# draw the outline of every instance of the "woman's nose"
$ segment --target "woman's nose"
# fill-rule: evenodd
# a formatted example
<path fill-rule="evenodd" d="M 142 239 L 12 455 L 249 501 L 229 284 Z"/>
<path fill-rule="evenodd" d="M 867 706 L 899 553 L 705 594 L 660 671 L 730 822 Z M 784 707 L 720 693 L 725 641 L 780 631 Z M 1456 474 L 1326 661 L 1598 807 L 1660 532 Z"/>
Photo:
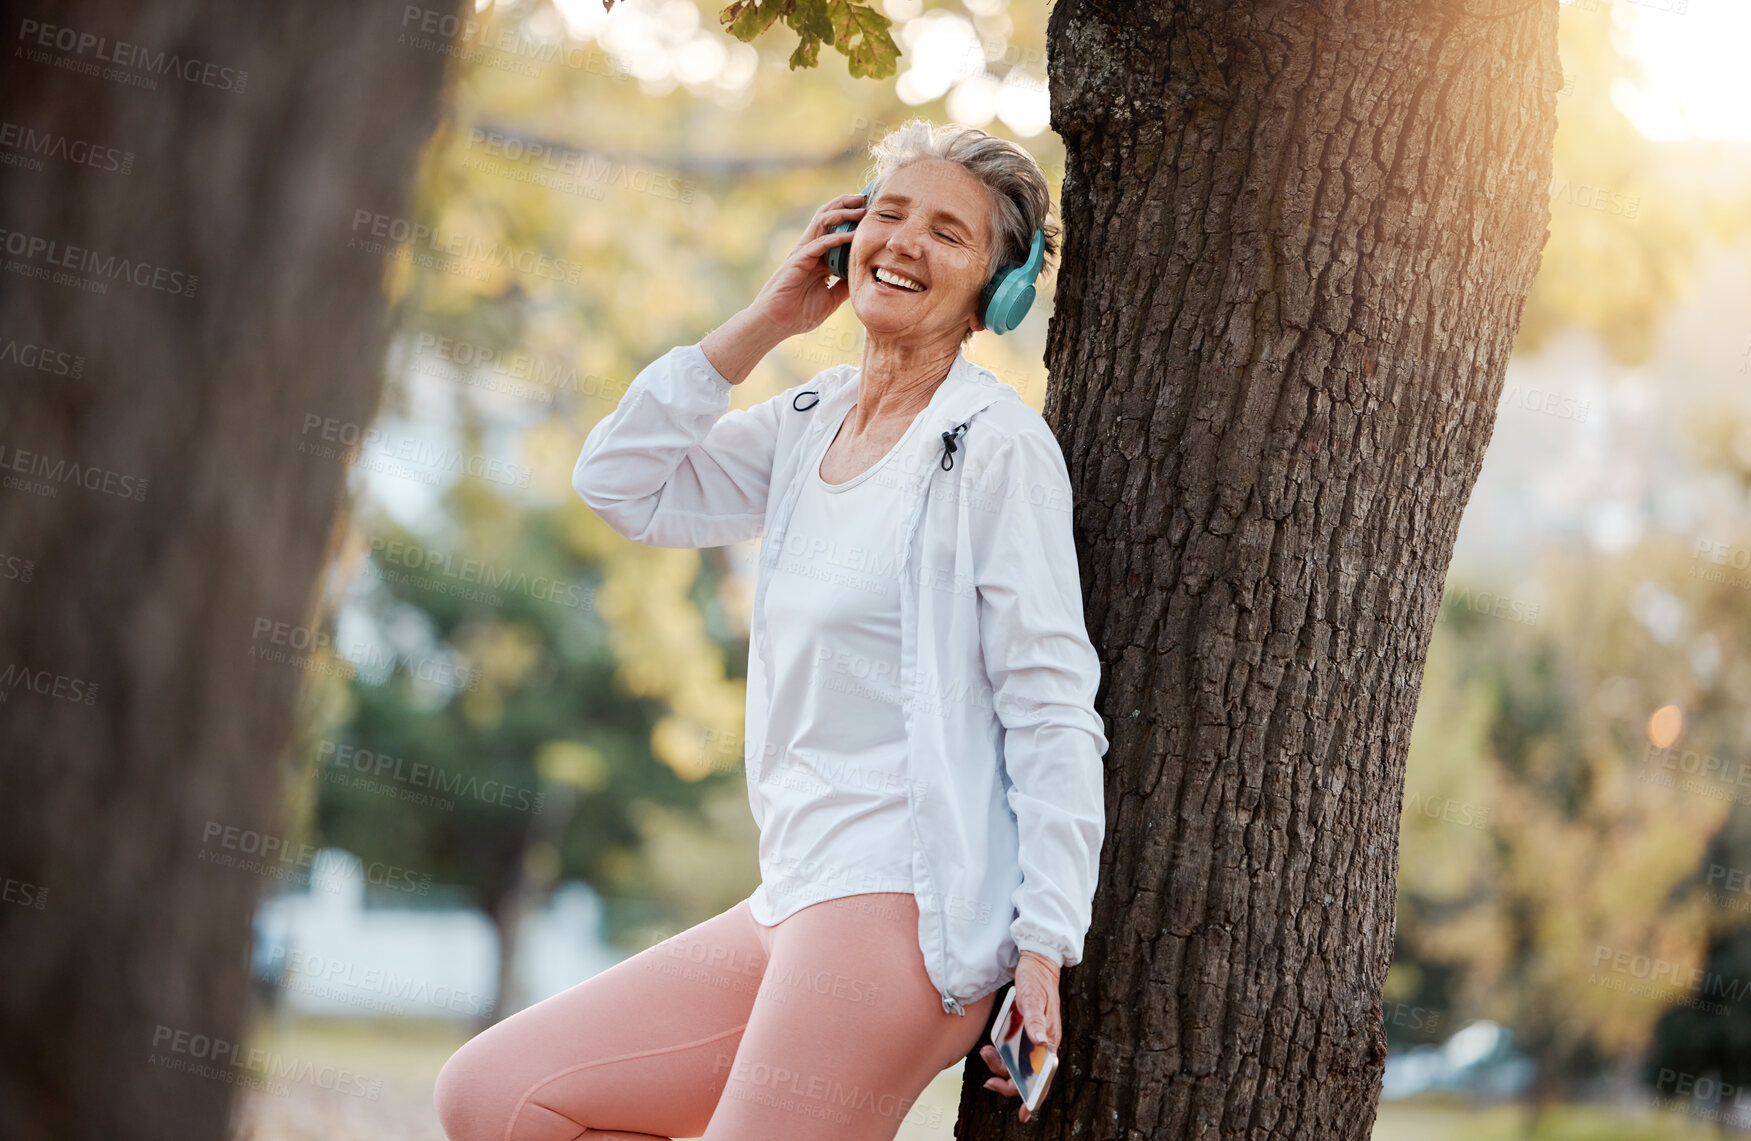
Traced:
<path fill-rule="evenodd" d="M 907 228 L 901 228 L 893 233 L 889 238 L 888 243 L 891 248 L 915 260 L 921 257 L 923 245 L 921 235 Z"/>

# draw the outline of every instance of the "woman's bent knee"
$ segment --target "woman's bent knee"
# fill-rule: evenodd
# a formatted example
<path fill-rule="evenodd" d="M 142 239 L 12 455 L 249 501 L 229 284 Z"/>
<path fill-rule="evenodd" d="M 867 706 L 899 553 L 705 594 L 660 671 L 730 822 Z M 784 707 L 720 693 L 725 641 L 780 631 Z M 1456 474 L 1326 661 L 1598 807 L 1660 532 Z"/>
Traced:
<path fill-rule="evenodd" d="M 511 1076 L 495 1064 L 490 1046 L 476 1037 L 459 1048 L 442 1067 L 436 1079 L 434 1098 L 441 1125 L 449 1141 L 507 1141 L 511 1134 L 512 1119 L 523 1090 L 508 1080 Z"/>

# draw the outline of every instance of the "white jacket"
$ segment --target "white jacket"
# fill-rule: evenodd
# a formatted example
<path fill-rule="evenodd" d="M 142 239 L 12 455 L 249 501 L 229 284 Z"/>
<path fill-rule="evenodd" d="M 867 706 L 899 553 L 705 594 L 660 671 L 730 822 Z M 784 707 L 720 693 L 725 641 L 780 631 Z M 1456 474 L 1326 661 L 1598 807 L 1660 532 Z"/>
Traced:
<path fill-rule="evenodd" d="M 1082 961 L 1105 828 L 1103 756 L 1108 742 L 1094 704 L 1101 663 L 1086 634 L 1066 464 L 1048 424 L 1011 387 L 959 354 L 922 414 L 926 421 L 880 477 L 909 501 L 903 555 L 900 686 L 905 702 L 920 949 L 945 1011 L 964 1015 L 964 1006 L 1012 980 L 1020 950 L 1033 950 L 1068 967 Z M 732 387 L 696 344 L 673 348 L 640 371 L 614 412 L 590 430 L 574 470 L 573 486 L 585 503 L 627 539 L 658 547 L 705 548 L 763 536 L 752 612 L 744 758 L 755 821 L 761 823 L 756 787 L 775 761 L 765 742 L 772 669 L 761 619 L 765 588 L 806 472 L 820 463 L 840 416 L 856 399 L 860 367 L 842 363 L 752 408 L 727 411 Z"/>

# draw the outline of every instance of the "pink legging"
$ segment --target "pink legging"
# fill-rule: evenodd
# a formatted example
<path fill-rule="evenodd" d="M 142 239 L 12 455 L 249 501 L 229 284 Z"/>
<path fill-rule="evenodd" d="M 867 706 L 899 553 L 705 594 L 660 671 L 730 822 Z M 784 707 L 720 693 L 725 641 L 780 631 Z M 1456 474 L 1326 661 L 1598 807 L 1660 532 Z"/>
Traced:
<path fill-rule="evenodd" d="M 708 1141 L 892 1141 L 915 1098 L 937 1074 L 965 1058 L 983 1035 L 999 990 L 967 1005 L 964 1017 L 944 1012 L 919 948 L 917 900 L 907 893 L 866 893 L 808 905 L 771 928 L 754 921 L 747 900 L 487 1029 L 460 1047 L 439 1073 L 434 1098 L 449 1141 L 632 1141 L 701 1137 Z"/>

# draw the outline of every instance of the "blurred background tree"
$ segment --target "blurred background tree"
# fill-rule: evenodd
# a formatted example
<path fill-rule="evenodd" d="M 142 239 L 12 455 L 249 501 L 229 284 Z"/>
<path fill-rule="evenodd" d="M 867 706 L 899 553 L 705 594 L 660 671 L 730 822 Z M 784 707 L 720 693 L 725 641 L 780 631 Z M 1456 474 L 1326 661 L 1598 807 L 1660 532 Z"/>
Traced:
<path fill-rule="evenodd" d="M 0 287 L 0 441 L 9 478 L 0 493 L 0 550 L 35 573 L 7 579 L 0 624 L 6 702 L 0 715 L 0 878 L 46 888 L 40 913 L 0 912 L 0 1136 L 11 1139 L 221 1136 L 235 1087 L 185 1073 L 174 1040 L 238 1045 L 244 1037 L 251 923 L 264 879 L 238 866 L 281 840 L 281 766 L 298 719 L 300 682 L 324 660 L 311 652 L 313 591 L 346 524 L 346 469 L 300 451 L 307 420 L 360 427 L 374 417 L 388 332 L 381 262 L 347 245 L 357 217 L 399 217 L 445 94 L 445 57 L 398 47 L 403 6 L 336 2 L 293 6 L 70 0 L 0 5 L 12 44 L 0 76 L 0 229 L 6 244 Z"/>

